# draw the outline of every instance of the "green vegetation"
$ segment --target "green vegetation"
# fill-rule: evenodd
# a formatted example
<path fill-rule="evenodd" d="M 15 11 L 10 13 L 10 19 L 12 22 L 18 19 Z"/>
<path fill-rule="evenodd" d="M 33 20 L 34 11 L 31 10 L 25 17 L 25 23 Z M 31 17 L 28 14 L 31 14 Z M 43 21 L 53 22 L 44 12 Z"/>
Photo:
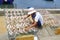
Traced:
<path fill-rule="evenodd" d="M 0 8 L 14 8 L 14 7 L 13 3 L 12 5 L 6 4 L 2 4 L 4 5 L 0 5 Z"/>

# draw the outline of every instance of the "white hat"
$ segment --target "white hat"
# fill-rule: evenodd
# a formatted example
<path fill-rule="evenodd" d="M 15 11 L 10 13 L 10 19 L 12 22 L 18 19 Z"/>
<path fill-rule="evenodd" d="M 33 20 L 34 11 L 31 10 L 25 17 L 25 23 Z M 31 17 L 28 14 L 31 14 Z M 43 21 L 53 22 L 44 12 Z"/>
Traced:
<path fill-rule="evenodd" d="M 33 9 L 35 8 L 32 7 L 27 10 L 31 12 L 28 12 L 28 14 L 31 14 L 37 11 Z"/>
<path fill-rule="evenodd" d="M 35 10 L 33 9 L 35 8 L 31 7 L 27 10 L 31 11 L 29 10 Z"/>

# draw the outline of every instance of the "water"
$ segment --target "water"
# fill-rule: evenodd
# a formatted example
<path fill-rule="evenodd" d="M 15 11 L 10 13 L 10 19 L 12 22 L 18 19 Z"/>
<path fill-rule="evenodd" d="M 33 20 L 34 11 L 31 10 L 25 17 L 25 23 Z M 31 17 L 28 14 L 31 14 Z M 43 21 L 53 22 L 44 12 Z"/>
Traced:
<path fill-rule="evenodd" d="M 16 8 L 25 8 L 29 7 L 40 8 L 60 8 L 60 0 L 56 0 L 48 2 L 49 1 L 41 0 L 15 0 L 14 3 L 16 6 Z"/>
<path fill-rule="evenodd" d="M 48 2 L 50 1 L 40 0 L 14 0 L 13 5 L 9 6 L 10 5 L 6 5 L 0 6 L 0 7 L 5 8 L 23 8 L 21 9 L 29 7 L 40 8 L 60 8 L 60 0 L 56 0 L 52 1 Z"/>

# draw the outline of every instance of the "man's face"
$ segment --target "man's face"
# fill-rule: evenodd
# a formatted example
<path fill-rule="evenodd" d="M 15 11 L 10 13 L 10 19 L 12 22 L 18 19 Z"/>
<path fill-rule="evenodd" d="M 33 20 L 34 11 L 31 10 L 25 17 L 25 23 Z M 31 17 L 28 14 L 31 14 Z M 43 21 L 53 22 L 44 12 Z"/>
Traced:
<path fill-rule="evenodd" d="M 31 16 L 35 14 L 33 13 L 31 14 L 28 15 Z"/>

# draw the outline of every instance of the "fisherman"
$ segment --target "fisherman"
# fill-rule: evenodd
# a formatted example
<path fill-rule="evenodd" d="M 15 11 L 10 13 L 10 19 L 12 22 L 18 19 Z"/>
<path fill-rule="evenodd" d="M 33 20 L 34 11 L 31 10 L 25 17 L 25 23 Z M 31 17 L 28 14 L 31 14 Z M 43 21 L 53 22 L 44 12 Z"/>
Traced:
<path fill-rule="evenodd" d="M 24 19 L 29 18 L 27 17 L 31 16 L 33 21 L 31 25 L 25 28 L 26 32 L 27 31 L 31 28 L 33 27 L 42 29 L 43 22 L 43 18 L 41 14 L 42 13 L 37 12 L 33 7 L 28 7 L 28 15 L 24 17 Z"/>

